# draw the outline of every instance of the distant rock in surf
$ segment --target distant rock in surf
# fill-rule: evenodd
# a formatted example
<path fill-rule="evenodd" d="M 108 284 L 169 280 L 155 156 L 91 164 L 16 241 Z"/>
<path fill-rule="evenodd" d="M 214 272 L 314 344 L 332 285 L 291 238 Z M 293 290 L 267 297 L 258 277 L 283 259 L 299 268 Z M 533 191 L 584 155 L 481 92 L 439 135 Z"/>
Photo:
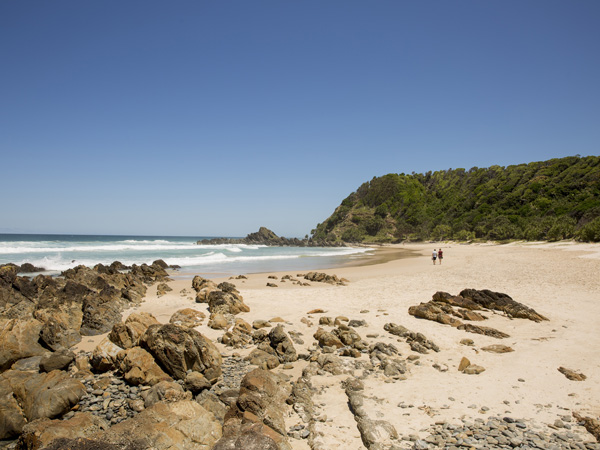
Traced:
<path fill-rule="evenodd" d="M 261 227 L 257 232 L 248 234 L 245 238 L 241 239 L 225 238 L 220 238 L 204 239 L 196 242 L 199 245 L 215 245 L 236 244 L 255 245 L 278 246 L 307 247 L 341 247 L 346 245 L 340 242 L 333 243 L 323 240 L 315 240 L 307 238 L 301 240 L 297 238 L 287 238 L 278 236 L 272 231 L 265 227 Z"/>

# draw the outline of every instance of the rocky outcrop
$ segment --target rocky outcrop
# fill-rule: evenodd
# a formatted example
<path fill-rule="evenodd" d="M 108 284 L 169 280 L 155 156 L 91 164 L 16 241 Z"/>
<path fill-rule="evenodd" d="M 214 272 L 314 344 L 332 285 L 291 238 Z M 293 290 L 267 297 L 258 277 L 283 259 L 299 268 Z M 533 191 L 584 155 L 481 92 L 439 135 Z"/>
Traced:
<path fill-rule="evenodd" d="M 321 282 L 334 285 L 339 285 L 344 286 L 349 281 L 344 278 L 339 278 L 335 275 L 329 275 L 325 273 L 319 272 L 310 272 L 304 275 L 304 279 L 314 282 Z"/>
<path fill-rule="evenodd" d="M 399 438 L 398 434 L 394 426 L 388 422 L 383 420 L 374 420 L 369 417 L 363 405 L 364 401 L 364 387 L 362 382 L 355 378 L 349 378 L 344 382 L 345 392 L 348 398 L 348 403 L 353 414 L 364 445 L 367 449 L 374 449 L 391 448 Z"/>
<path fill-rule="evenodd" d="M 211 383 L 215 383 L 221 374 L 221 367 L 222 359 L 220 353 L 212 342 L 196 330 L 175 325 L 168 324 L 166 325 L 151 325 L 141 339 L 141 346 L 150 352 L 161 367 L 171 376 L 179 380 L 185 380 L 187 370 L 201 372 Z"/>
<path fill-rule="evenodd" d="M 230 314 L 235 315 L 244 312 L 249 312 L 250 308 L 244 303 L 242 297 L 237 290 L 232 289 L 225 291 L 219 289 L 210 292 L 207 297 L 207 302 L 209 306 L 209 311 L 212 313 Z"/>
<path fill-rule="evenodd" d="M 273 231 L 261 226 L 258 232 L 248 234 L 245 238 L 241 239 L 223 238 L 204 239 L 196 242 L 199 245 L 213 245 L 236 244 L 256 245 L 275 246 L 312 247 L 317 246 L 323 247 L 338 246 L 346 246 L 342 243 L 333 243 L 322 240 L 288 238 L 277 236 Z"/>
<path fill-rule="evenodd" d="M 24 320 L 12 319 L 2 321 L 0 318 L 0 372 L 4 371 L 10 368 L 13 363 L 21 359 L 44 354 L 47 350 L 42 347 L 38 342 L 40 334 L 43 324 L 35 319 L 31 318 Z"/>
<path fill-rule="evenodd" d="M 575 371 L 561 366 L 557 370 L 562 373 L 568 379 L 572 381 L 585 381 L 588 377 L 582 373 L 579 373 Z"/>
<path fill-rule="evenodd" d="M 516 301 L 506 294 L 485 290 L 465 289 L 458 294 L 465 299 L 471 300 L 484 308 L 492 310 L 496 310 L 504 312 L 507 316 L 515 318 L 525 318 L 537 322 L 549 320 L 534 310 Z"/>

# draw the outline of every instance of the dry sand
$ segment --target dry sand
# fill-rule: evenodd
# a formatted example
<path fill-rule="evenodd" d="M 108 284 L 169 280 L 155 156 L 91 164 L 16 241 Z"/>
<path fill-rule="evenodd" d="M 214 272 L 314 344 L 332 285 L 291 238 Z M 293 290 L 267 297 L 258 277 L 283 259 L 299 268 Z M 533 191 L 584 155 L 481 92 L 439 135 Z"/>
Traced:
<path fill-rule="evenodd" d="M 355 329 L 368 342 L 394 343 L 404 358 L 414 353 L 404 341 L 384 331 L 384 324 L 392 322 L 422 333 L 440 347 L 441 351 L 420 356 L 417 364 L 410 363 L 406 381 L 391 381 L 380 372 L 365 378 L 365 406 L 371 418 L 388 420 L 402 435 L 415 434 L 426 437 L 425 428 L 441 420 L 459 424 L 462 419 L 484 418 L 490 415 L 526 419 L 530 425 L 550 433 L 548 426 L 561 416 L 570 416 L 573 411 L 595 417 L 600 415 L 600 265 L 600 244 L 557 243 L 518 243 L 506 245 L 442 245 L 445 256 L 442 265 L 432 265 L 429 255 L 439 244 L 395 246 L 411 250 L 415 257 L 359 267 L 347 267 L 322 271 L 349 279 L 348 286 L 334 286 L 318 283 L 305 287 L 279 281 L 287 272 L 277 273 L 279 280 L 268 279 L 268 274 L 249 274 L 247 280 L 233 280 L 252 311 L 239 316 L 251 323 L 257 319 L 284 318 L 286 331 L 295 330 L 302 333 L 305 344 L 296 348 L 301 354 L 316 343 L 312 336 L 317 329 L 320 315 L 345 316 L 351 319 L 365 319 L 369 326 Z M 414 318 L 407 313 L 409 306 L 429 301 L 436 291 L 445 291 L 455 295 L 465 288 L 486 289 L 505 293 L 550 319 L 540 323 L 488 313 L 485 325 L 507 332 L 511 337 L 502 340 L 466 332 L 441 324 Z M 340 382 L 350 375 L 328 375 L 313 376 L 313 384 L 319 388 L 313 400 L 327 420 L 318 424 L 316 428 L 333 449 L 342 444 L 351 449 L 364 448 Z M 177 309 L 190 307 L 206 312 L 206 305 L 194 303 L 190 280 L 177 280 L 170 283 L 174 291 L 157 299 L 153 288 L 146 300 L 137 310 L 151 312 L 164 324 Z M 487 370 L 477 376 L 458 372 L 457 367 L 463 355 Z M 497 354 L 480 351 L 482 346 L 503 343 L 515 349 L 513 353 Z M 556 369 L 561 366 L 586 374 L 586 381 L 570 381 Z M 307 362 L 299 359 L 291 370 L 275 369 L 296 379 Z M 223 333 L 202 325 L 196 329 L 216 341 Z M 223 354 L 248 353 L 251 349 L 235 350 L 218 344 Z M 308 449 L 305 441 L 291 440 L 294 449 Z M 287 425 L 301 422 L 291 409 Z M 321 307 L 326 313 L 309 316 L 306 312 Z M 475 344 L 471 347 L 459 344 L 463 338 L 471 338 Z M 82 347 L 92 347 L 99 338 L 83 343 Z M 310 327 L 300 321 L 306 317 L 314 324 Z M 353 358 L 343 358 L 351 368 L 354 364 Z M 434 368 L 434 363 L 449 370 L 442 372 Z M 266 287 L 267 282 L 277 283 L 277 288 Z M 377 334 L 378 338 L 366 338 L 367 334 Z"/>

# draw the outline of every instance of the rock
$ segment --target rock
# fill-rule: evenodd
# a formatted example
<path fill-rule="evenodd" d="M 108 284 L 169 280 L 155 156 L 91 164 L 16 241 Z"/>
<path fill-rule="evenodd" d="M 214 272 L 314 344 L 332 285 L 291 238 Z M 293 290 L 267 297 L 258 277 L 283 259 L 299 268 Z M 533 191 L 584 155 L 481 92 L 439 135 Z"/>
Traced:
<path fill-rule="evenodd" d="M 202 391 L 206 389 L 210 389 L 211 383 L 201 373 L 193 371 L 189 371 L 186 376 L 184 382 L 185 388 L 192 392 L 193 394 L 197 394 Z"/>
<path fill-rule="evenodd" d="M 226 329 L 229 325 L 228 321 L 224 314 L 220 313 L 212 313 L 209 318 L 208 326 L 213 329 Z"/>
<path fill-rule="evenodd" d="M 53 318 L 49 318 L 45 320 L 40 333 L 40 342 L 47 347 L 55 351 L 64 348 L 69 348 L 79 343 L 82 339 L 79 331 L 81 318 L 80 316 L 74 329 L 69 327 L 69 325 L 66 321 Z M 76 310 L 75 315 L 78 316 L 82 315 L 80 310 Z M 36 312 L 36 317 L 41 317 L 40 311 Z"/>
<path fill-rule="evenodd" d="M 326 311 L 320 308 L 316 308 L 318 309 L 314 309 L 307 312 L 308 315 L 313 314 L 321 314 L 326 312 Z"/>
<path fill-rule="evenodd" d="M 297 353 L 292 341 L 285 332 L 282 325 L 278 325 L 270 331 L 268 335 L 270 346 L 273 350 L 281 363 L 292 362 L 296 361 L 298 358 Z"/>
<path fill-rule="evenodd" d="M 168 322 L 172 324 L 190 328 L 194 328 L 201 325 L 206 316 L 204 313 L 190 308 L 185 308 L 174 313 Z"/>
<path fill-rule="evenodd" d="M 120 322 L 122 317 L 121 310 L 123 306 L 117 299 L 120 298 L 120 293 L 114 287 L 107 287 L 96 295 L 89 295 L 85 297 L 82 307 L 83 314 L 80 332 L 82 336 L 93 336 L 109 332 L 116 323 Z"/>
<path fill-rule="evenodd" d="M 272 325 L 269 321 L 265 320 L 258 319 L 253 322 L 252 327 L 255 329 L 259 329 L 269 327 L 273 326 Z"/>
<path fill-rule="evenodd" d="M 41 418 L 54 418 L 66 413 L 79 401 L 86 392 L 85 386 L 80 382 L 70 377 L 62 371 L 55 371 L 42 374 L 10 370 L 0 375 L 0 381 L 5 380 L 12 390 L 14 395 L 22 409 L 24 416 L 30 421 Z"/>
<path fill-rule="evenodd" d="M 350 320 L 348 324 L 349 327 L 365 327 L 367 326 L 367 322 L 364 320 Z"/>
<path fill-rule="evenodd" d="M 449 325 L 457 327 L 463 323 L 459 320 L 454 318 L 442 311 L 442 309 L 434 303 L 430 302 L 428 303 L 422 303 L 417 306 L 411 306 L 408 311 L 410 315 L 428 320 L 431 320 L 442 324 Z"/>
<path fill-rule="evenodd" d="M 479 374 L 486 370 L 482 366 L 471 364 L 462 371 L 463 373 L 468 374 Z"/>
<path fill-rule="evenodd" d="M 319 318 L 319 325 L 334 326 L 334 319 L 331 317 L 325 316 L 323 316 Z"/>
<path fill-rule="evenodd" d="M 251 362 L 249 363 L 255 365 L 264 370 L 269 370 L 274 368 L 280 365 L 279 358 L 275 355 L 259 349 L 254 349 L 244 360 Z"/>
<path fill-rule="evenodd" d="M 499 344 L 496 344 L 487 346 L 481 348 L 483 351 L 495 353 L 504 353 L 511 352 L 515 351 L 511 347 Z"/>
<path fill-rule="evenodd" d="M 474 345 L 474 341 L 472 339 L 464 338 L 466 339 L 461 339 L 460 344 L 469 346 L 473 346 Z"/>
<path fill-rule="evenodd" d="M 13 390 L 9 382 L 0 378 L 0 440 L 16 438 L 22 431 L 26 423 L 26 420 L 19 404 L 13 394 Z"/>
<path fill-rule="evenodd" d="M 459 372 L 463 372 L 471 363 L 468 358 L 464 357 L 463 356 L 459 364 L 458 369 Z"/>
<path fill-rule="evenodd" d="M 269 283 L 266 283 L 267 288 L 268 287 L 277 288 L 278 286 L 278 285 L 273 283 L 267 282 Z"/>
<path fill-rule="evenodd" d="M 225 417 L 224 436 L 222 440 L 218 442 L 214 449 L 278 449 L 276 450 L 291 449 L 287 443 L 284 417 L 285 411 L 285 400 L 289 397 L 290 391 L 289 386 L 276 376 L 269 372 L 261 369 L 255 369 L 244 376 L 241 384 L 237 401 L 233 403 Z"/>
<path fill-rule="evenodd" d="M 157 296 L 160 297 L 173 290 L 168 284 L 164 283 L 160 283 L 157 287 Z"/>
<path fill-rule="evenodd" d="M 173 402 L 159 402 L 146 409 L 134 417 L 114 425 L 109 429 L 89 437 L 108 444 L 131 443 L 132 447 L 123 450 L 154 449 L 159 450 L 176 449 L 189 450 L 212 449 L 222 435 L 222 427 L 212 414 L 197 403 L 188 400 Z"/>
<path fill-rule="evenodd" d="M 344 346 L 344 345 L 338 337 L 331 333 L 326 331 L 321 328 L 319 328 L 313 336 L 318 342 L 320 347 L 326 347 L 324 346 L 331 347 L 340 348 Z"/>
<path fill-rule="evenodd" d="M 112 342 L 108 338 L 104 338 L 93 350 L 90 362 L 93 369 L 98 372 L 104 372 L 117 369 L 119 363 L 118 362 L 117 356 L 123 349 Z"/>
<path fill-rule="evenodd" d="M 329 275 L 324 273 L 314 272 L 310 272 L 303 276 L 305 280 L 316 282 L 322 282 L 335 285 L 344 285 L 345 282 L 340 279 L 335 275 Z"/>
<path fill-rule="evenodd" d="M 245 347 L 252 342 L 252 327 L 247 322 L 242 319 L 236 319 L 235 323 L 232 329 L 226 332 L 221 339 L 221 342 L 225 345 L 236 348 L 241 348 Z"/>
<path fill-rule="evenodd" d="M 432 350 L 436 352 L 440 351 L 439 347 L 433 342 L 429 340 L 421 333 L 412 332 L 403 326 L 392 323 L 388 323 L 384 325 L 384 330 L 394 335 L 405 338 L 407 343 L 408 343 L 413 351 L 424 354 L 428 353 L 428 350 Z"/>
<path fill-rule="evenodd" d="M 192 400 L 192 393 L 184 390 L 180 384 L 172 381 L 160 381 L 150 389 L 142 393 L 144 400 L 144 404 L 146 408 L 149 408 L 155 404 L 162 401 L 167 402 L 176 402 L 184 400 Z"/>
<path fill-rule="evenodd" d="M 473 333 L 480 334 L 500 339 L 510 337 L 510 335 L 490 327 L 479 326 L 472 324 L 462 324 L 457 327 L 457 329 L 462 330 Z"/>
<path fill-rule="evenodd" d="M 506 294 L 485 290 L 465 289 L 459 293 L 461 297 L 471 300 L 487 309 L 499 310 L 504 312 L 511 317 L 518 318 L 525 318 L 537 322 L 549 320 L 547 318 L 538 313 L 534 310 L 518 302 L 514 301 L 511 297 Z"/>
<path fill-rule="evenodd" d="M 109 423 L 103 419 L 88 412 L 83 413 L 76 412 L 73 417 L 68 420 L 54 419 L 56 420 L 44 419 L 38 420 L 27 424 L 23 429 L 23 433 L 19 438 L 16 448 L 31 450 L 48 448 L 51 444 L 59 439 L 71 439 L 82 438 L 100 432 L 109 428 Z M 70 448 L 65 445 L 64 449 Z"/>
<path fill-rule="evenodd" d="M 74 353 L 66 349 L 63 349 L 43 356 L 39 363 L 39 367 L 42 372 L 50 372 L 54 370 L 66 370 L 70 364 L 74 361 L 75 357 Z"/>
<path fill-rule="evenodd" d="M 212 313 L 226 313 L 235 315 L 241 312 L 249 312 L 250 308 L 244 303 L 242 297 L 234 292 L 225 292 L 218 290 L 209 293 L 208 298 L 209 311 Z"/>
<path fill-rule="evenodd" d="M 165 373 L 155 361 L 150 353 L 140 347 L 134 347 L 119 353 L 118 358 L 120 361 L 119 368 L 123 374 L 123 378 L 130 384 L 134 386 L 141 385 L 145 385 L 152 386 L 163 381 L 172 381 L 171 377 Z"/>
<path fill-rule="evenodd" d="M 43 324 L 35 319 L 20 320 L 16 319 L 10 319 L 1 326 L 0 333 L 0 372 L 4 371 L 10 368 L 12 364 L 20 359 L 27 358 L 33 356 L 42 356 L 46 351 L 38 342 Z"/>
<path fill-rule="evenodd" d="M 582 373 L 578 373 L 570 369 L 561 366 L 557 370 L 567 377 L 567 379 L 574 381 L 582 381 L 586 380 L 587 376 Z"/>
<path fill-rule="evenodd" d="M 600 420 L 589 417 L 583 416 L 573 411 L 573 416 L 578 422 L 582 422 L 587 431 L 595 437 L 596 441 L 600 443 Z"/>
<path fill-rule="evenodd" d="M 177 379 L 184 380 L 188 369 L 202 373 L 213 385 L 221 374 L 221 367 L 222 359 L 220 353 L 211 341 L 196 330 L 168 324 L 166 325 L 151 325 L 141 339 L 141 345 L 151 353 L 168 374 Z"/>

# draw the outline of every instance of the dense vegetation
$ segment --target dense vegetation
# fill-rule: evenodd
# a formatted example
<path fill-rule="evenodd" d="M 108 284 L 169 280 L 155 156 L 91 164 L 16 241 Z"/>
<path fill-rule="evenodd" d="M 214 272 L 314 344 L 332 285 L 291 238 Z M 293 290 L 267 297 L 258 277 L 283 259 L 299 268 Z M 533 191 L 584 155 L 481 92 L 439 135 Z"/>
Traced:
<path fill-rule="evenodd" d="M 421 174 L 390 174 L 374 178 L 362 185 L 345 199 L 329 218 L 312 231 L 313 238 L 335 241 L 375 243 L 408 240 L 468 240 L 479 239 L 502 240 L 515 239 L 538 240 L 557 240 L 575 238 L 584 241 L 600 241 L 600 156 L 581 157 L 575 156 L 507 167 L 493 166 L 488 168 L 452 169 Z"/>

